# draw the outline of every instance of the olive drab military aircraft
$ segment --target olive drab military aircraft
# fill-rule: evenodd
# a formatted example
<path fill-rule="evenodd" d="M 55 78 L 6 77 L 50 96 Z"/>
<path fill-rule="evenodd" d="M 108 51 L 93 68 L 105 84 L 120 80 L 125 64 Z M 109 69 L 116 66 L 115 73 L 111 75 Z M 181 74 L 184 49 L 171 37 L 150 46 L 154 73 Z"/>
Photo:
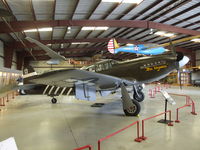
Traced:
<path fill-rule="evenodd" d="M 77 99 L 88 100 L 92 101 L 96 99 L 96 92 L 100 92 L 101 96 L 105 96 L 114 91 L 121 88 L 121 93 L 122 97 L 123 108 L 125 115 L 130 116 L 135 116 L 139 114 L 140 110 L 140 106 L 139 102 L 144 101 L 144 96 L 142 84 L 145 83 L 156 81 L 167 76 L 170 72 L 183 66 L 189 61 L 189 58 L 180 53 L 171 52 L 161 55 L 147 56 L 131 60 L 125 61 L 105 60 L 94 65 L 89 66 L 82 69 L 68 69 L 52 71 L 38 75 L 30 72 L 24 78 L 24 85 L 19 88 L 24 89 L 32 87 L 36 85 L 45 85 L 45 89 L 42 93 L 52 97 L 51 102 L 56 103 L 57 101 L 56 96 L 62 95 L 70 92 L 66 91 L 67 87 L 75 87 L 75 95 Z M 133 86 L 133 94 L 132 99 L 127 90 L 126 86 Z"/>

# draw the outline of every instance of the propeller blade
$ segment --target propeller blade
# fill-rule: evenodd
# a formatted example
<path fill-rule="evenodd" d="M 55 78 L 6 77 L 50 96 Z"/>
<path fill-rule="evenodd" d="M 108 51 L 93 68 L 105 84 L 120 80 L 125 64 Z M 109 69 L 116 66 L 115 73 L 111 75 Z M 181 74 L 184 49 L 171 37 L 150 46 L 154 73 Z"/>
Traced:
<path fill-rule="evenodd" d="M 182 91 L 182 86 L 181 73 L 179 69 L 177 70 L 178 72 L 178 74 L 179 86 Z"/>

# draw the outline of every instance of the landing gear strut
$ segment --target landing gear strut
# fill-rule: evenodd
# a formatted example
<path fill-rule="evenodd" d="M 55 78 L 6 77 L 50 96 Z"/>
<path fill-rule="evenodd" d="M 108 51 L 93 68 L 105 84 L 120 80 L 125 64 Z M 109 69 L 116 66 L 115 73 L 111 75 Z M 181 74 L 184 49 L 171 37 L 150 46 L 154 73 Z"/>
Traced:
<path fill-rule="evenodd" d="M 141 108 L 139 103 L 135 100 L 130 98 L 130 97 L 126 88 L 124 84 L 122 82 L 121 87 L 122 98 L 123 108 L 124 112 L 126 116 L 137 116 L 139 113 Z"/>
<path fill-rule="evenodd" d="M 133 98 L 139 102 L 142 102 L 143 101 L 145 97 L 143 92 L 142 91 L 143 87 L 140 85 L 133 85 L 133 89 L 134 95 L 133 93 Z"/>

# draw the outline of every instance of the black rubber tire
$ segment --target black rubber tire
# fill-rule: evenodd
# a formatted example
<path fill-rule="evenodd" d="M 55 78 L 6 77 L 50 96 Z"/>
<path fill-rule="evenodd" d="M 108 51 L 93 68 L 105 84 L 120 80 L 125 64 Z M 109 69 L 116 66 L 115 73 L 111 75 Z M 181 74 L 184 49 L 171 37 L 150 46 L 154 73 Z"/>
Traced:
<path fill-rule="evenodd" d="M 57 99 L 56 98 L 52 98 L 51 101 L 53 104 L 57 103 Z"/>
<path fill-rule="evenodd" d="M 133 97 L 136 101 L 141 102 L 145 99 L 145 96 L 143 92 L 140 91 L 138 92 L 139 96 L 136 94 L 133 95 Z"/>
<path fill-rule="evenodd" d="M 132 109 L 131 107 L 129 112 L 129 110 L 124 110 L 125 115 L 128 116 L 136 116 L 140 113 L 141 107 L 139 103 L 140 102 L 135 101 L 137 100 L 132 100 L 132 101 L 135 106 L 134 105 L 134 110 L 130 110 Z"/>

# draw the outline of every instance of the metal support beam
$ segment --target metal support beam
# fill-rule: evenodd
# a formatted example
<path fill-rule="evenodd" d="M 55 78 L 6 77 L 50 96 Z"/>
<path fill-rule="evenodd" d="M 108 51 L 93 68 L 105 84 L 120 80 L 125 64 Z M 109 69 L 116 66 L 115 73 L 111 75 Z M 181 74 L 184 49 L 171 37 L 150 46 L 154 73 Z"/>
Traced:
<path fill-rule="evenodd" d="M 191 54 L 191 60 L 190 60 L 193 68 L 194 67 L 196 66 L 196 60 L 197 62 L 196 58 L 197 60 L 196 56 L 196 52 L 194 50 Z"/>
<path fill-rule="evenodd" d="M 88 39 L 68 39 L 52 40 L 40 40 L 40 42 L 46 45 L 49 44 L 59 44 L 66 43 L 79 42 L 83 42 L 98 43 L 108 42 L 111 39 L 109 38 L 90 38 Z M 143 42 L 141 42 L 133 40 L 124 39 L 120 38 L 116 38 L 117 42 L 121 43 L 125 43 L 140 44 L 146 44 Z M 12 46 L 17 49 L 24 48 L 22 44 L 20 43 L 22 42 L 10 42 L 10 43 L 8 42 L 7 44 Z M 27 41 L 24 41 L 24 42 L 28 48 L 32 48 L 37 46 L 36 45 Z"/>
<path fill-rule="evenodd" d="M 172 32 L 185 34 L 192 35 L 199 35 L 200 33 L 200 31 L 193 30 L 179 27 L 174 26 L 150 21 L 140 20 L 58 20 L 44 21 L 40 20 L 42 21 L 11 21 L 10 23 L 13 28 L 14 26 L 14 32 L 20 32 L 29 29 L 36 28 L 34 27 L 40 28 L 45 27 L 72 26 L 99 26 L 118 27 L 137 28 L 150 28 Z M 5 24 L 1 22 L 0 25 L 0 33 L 8 33 L 12 32 Z"/>

